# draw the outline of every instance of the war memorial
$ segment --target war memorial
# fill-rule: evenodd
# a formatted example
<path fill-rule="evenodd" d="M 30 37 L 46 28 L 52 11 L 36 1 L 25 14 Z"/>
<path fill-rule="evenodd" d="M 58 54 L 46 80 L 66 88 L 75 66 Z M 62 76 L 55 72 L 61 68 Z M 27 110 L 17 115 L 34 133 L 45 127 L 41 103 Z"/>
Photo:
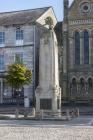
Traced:
<path fill-rule="evenodd" d="M 63 12 L 63 20 L 58 23 L 53 7 L 47 7 L 32 9 L 16 11 L 6 12 L 0 13 L 0 140 L 93 140 L 93 46 L 93 0 L 73 0 L 72 5 L 69 4 L 70 0 L 62 0 L 63 7 L 63 11 L 61 11 L 60 14 Z M 32 72 L 32 79 L 30 83 L 21 87 L 20 90 L 19 98 L 16 97 L 15 90 L 11 87 L 7 83 L 5 78 L 7 73 L 7 69 L 10 64 L 14 64 L 18 60 Z"/>

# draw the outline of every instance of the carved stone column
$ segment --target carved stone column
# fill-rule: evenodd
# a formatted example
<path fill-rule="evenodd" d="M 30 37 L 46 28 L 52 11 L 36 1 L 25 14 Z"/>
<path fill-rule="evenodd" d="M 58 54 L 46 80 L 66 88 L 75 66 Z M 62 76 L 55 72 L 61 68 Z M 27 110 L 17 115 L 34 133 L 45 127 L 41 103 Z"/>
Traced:
<path fill-rule="evenodd" d="M 89 40 L 89 64 L 92 64 L 92 37 L 90 35 Z"/>
<path fill-rule="evenodd" d="M 91 64 L 93 64 L 93 46 L 92 48 L 93 44 L 93 34 L 92 32 L 91 39 Z"/>
<path fill-rule="evenodd" d="M 81 34 L 80 39 L 80 63 L 81 65 L 84 64 L 84 49 L 83 38 Z"/>
<path fill-rule="evenodd" d="M 69 43 L 70 43 L 69 46 L 70 60 L 69 58 L 70 63 L 69 61 L 70 67 L 71 68 L 73 68 L 74 62 L 74 53 L 75 55 L 74 51 L 75 53 L 74 44 L 74 39 L 75 38 L 71 37 Z"/>

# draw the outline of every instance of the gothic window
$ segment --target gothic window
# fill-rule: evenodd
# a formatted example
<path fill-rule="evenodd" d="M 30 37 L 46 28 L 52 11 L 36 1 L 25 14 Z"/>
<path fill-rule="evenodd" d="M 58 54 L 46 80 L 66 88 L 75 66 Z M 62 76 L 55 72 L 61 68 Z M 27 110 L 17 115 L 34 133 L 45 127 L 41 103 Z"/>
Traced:
<path fill-rule="evenodd" d="M 82 77 L 80 80 L 81 89 L 82 88 L 85 86 L 85 81 Z"/>
<path fill-rule="evenodd" d="M 93 82 L 92 84 L 92 79 L 90 77 L 88 80 L 88 85 L 89 89 L 92 88 Z"/>
<path fill-rule="evenodd" d="M 78 65 L 80 64 L 80 36 L 79 32 L 75 32 L 75 64 Z"/>
<path fill-rule="evenodd" d="M 76 87 L 76 79 L 74 77 L 72 80 L 72 86 L 75 87 Z"/>
<path fill-rule="evenodd" d="M 87 31 L 85 29 L 84 34 L 84 64 L 89 64 L 89 35 Z"/>
<path fill-rule="evenodd" d="M 77 82 L 76 78 L 73 78 L 71 83 L 70 86 L 70 92 L 73 97 L 77 92 Z"/>

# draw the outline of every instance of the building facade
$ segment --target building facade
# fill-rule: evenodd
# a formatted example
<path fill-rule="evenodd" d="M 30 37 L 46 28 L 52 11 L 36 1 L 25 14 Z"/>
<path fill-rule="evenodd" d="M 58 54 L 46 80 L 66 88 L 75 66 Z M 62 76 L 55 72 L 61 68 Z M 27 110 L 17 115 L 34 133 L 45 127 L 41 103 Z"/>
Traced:
<path fill-rule="evenodd" d="M 41 8 L 29 10 L 18 11 L 12 12 L 0 13 L 0 103 L 11 103 L 16 102 L 14 92 L 12 88 L 8 86 L 5 80 L 5 75 L 7 71 L 7 67 L 8 65 L 16 62 L 19 60 L 26 66 L 30 69 L 32 70 L 32 83 L 27 86 L 24 86 L 21 90 L 20 88 L 21 93 L 21 97 L 20 100 L 23 104 L 24 101 L 24 98 L 25 96 L 29 98 L 30 101 L 33 101 L 35 94 L 35 90 L 38 84 L 39 74 L 38 76 L 39 68 L 39 54 L 40 38 L 47 29 L 48 31 L 48 27 L 45 24 L 45 20 L 47 17 L 51 17 L 53 21 L 53 25 L 55 26 L 57 22 L 56 18 L 53 11 L 52 7 L 47 7 L 45 8 Z"/>
<path fill-rule="evenodd" d="M 93 0 L 74 0 L 69 8 L 69 0 L 64 0 L 64 10 L 63 29 L 63 87 L 63 93 L 62 93 L 64 101 L 65 100 L 79 102 L 89 102 L 93 101 Z"/>

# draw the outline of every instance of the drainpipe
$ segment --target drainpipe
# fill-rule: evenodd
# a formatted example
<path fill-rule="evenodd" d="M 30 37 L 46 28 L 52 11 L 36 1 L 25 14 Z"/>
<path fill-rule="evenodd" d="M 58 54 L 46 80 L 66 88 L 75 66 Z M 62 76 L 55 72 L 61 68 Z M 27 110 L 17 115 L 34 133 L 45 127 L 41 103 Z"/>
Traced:
<path fill-rule="evenodd" d="M 1 84 L 0 82 L 1 86 L 1 98 L 0 102 L 2 105 L 3 101 L 3 79 L 0 80 Z"/>
<path fill-rule="evenodd" d="M 36 38 L 35 34 L 36 36 L 35 30 L 36 32 L 36 25 L 34 25 L 33 28 L 33 35 L 34 39 L 33 37 L 34 42 L 33 51 L 33 58 L 34 56 L 33 63 L 33 103 L 35 107 L 35 56 L 36 54 L 35 53 L 36 49 L 35 51 L 36 47 L 35 49 L 36 45 Z"/>

